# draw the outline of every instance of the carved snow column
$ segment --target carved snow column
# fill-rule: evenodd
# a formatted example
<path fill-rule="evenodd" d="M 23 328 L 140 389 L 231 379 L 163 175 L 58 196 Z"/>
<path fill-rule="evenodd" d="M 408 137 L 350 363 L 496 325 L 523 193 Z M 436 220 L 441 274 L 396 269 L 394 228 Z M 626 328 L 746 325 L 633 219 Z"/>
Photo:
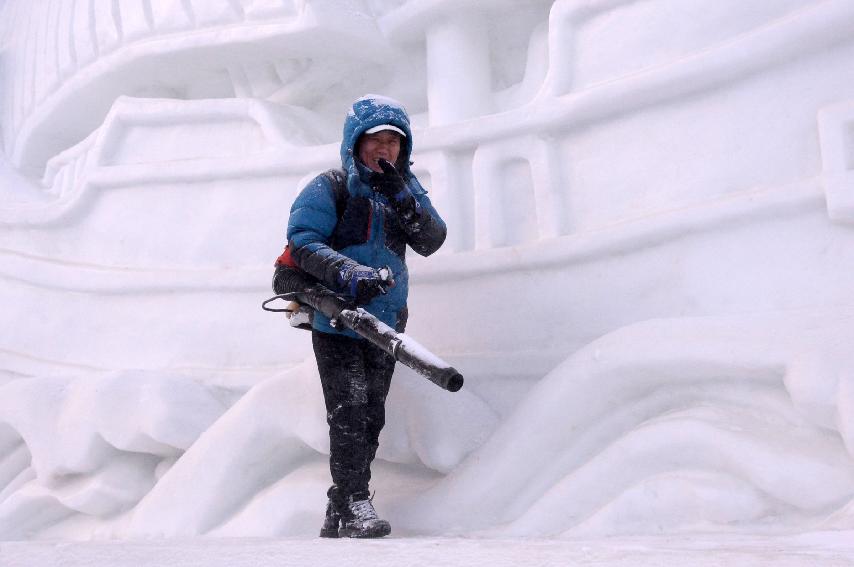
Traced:
<path fill-rule="evenodd" d="M 575 54 L 575 47 L 574 34 L 579 11 L 583 9 L 573 2 L 566 0 L 557 0 L 550 9 L 548 38 L 549 50 L 549 65 L 544 87 L 544 92 L 551 96 L 559 96 L 571 91 L 573 76 L 573 58 Z"/>
<path fill-rule="evenodd" d="M 456 12 L 444 15 L 426 29 L 426 41 L 429 120 L 431 126 L 449 125 L 489 113 L 492 106 L 491 79 L 491 68 L 487 26 L 472 15 L 464 12 Z M 472 172 L 473 148 L 452 150 L 444 154 L 442 159 L 445 175 L 447 196 L 450 207 L 446 214 L 450 228 L 449 239 L 450 248 L 456 252 L 474 248 L 474 202 Z"/>
<path fill-rule="evenodd" d="M 449 234 L 448 238 L 451 250 L 456 251 L 472 250 L 475 245 L 475 220 L 472 163 L 474 150 L 452 150 L 444 153 L 443 158 L 444 163 L 447 200 L 451 205 L 448 210 L 447 221 L 449 228 Z"/>
<path fill-rule="evenodd" d="M 429 118 L 432 126 L 448 124 L 489 113 L 491 109 L 491 69 L 488 37 L 486 25 L 472 16 L 464 13 L 446 15 L 426 30 L 426 40 Z"/>
<path fill-rule="evenodd" d="M 823 168 L 822 180 L 825 192 L 829 217 L 836 222 L 854 224 L 854 99 L 821 109 L 818 116 L 819 130 Z"/>
<path fill-rule="evenodd" d="M 542 170 L 539 179 L 542 183 L 536 185 L 538 190 L 537 207 L 541 229 L 541 236 L 546 238 L 570 234 L 574 229 L 572 218 L 572 205 L 568 185 L 568 161 L 562 149 L 560 137 L 554 134 L 545 133 L 538 137 L 541 148 Z"/>
<path fill-rule="evenodd" d="M 549 66 L 544 86 L 544 94 L 555 97 L 570 93 L 576 85 L 574 73 L 577 45 L 576 37 L 579 30 L 589 21 L 603 13 L 637 2 L 639 0 L 594 0 L 583 2 L 572 0 L 555 0 L 549 14 L 549 29 L 548 38 Z"/>

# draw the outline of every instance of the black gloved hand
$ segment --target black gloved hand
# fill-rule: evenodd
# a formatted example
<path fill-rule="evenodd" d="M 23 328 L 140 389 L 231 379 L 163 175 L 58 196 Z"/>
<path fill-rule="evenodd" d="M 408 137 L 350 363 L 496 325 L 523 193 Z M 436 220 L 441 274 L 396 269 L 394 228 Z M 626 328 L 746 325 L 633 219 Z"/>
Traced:
<path fill-rule="evenodd" d="M 396 201 L 410 193 L 402 176 L 391 163 L 384 159 L 380 158 L 377 162 L 384 172 L 381 173 L 377 172 L 373 172 L 370 177 L 371 184 L 374 190 L 384 195 L 392 203 Z"/>
<path fill-rule="evenodd" d="M 377 163 L 382 168 L 383 173 L 373 172 L 370 179 L 374 190 L 384 195 L 406 223 L 418 214 L 418 203 L 406 184 L 402 176 L 391 163 L 384 159 L 380 158 Z"/>
<path fill-rule="evenodd" d="M 356 305 L 365 305 L 378 295 L 387 293 L 386 289 L 395 283 L 391 278 L 391 270 L 387 267 L 378 269 L 356 264 L 343 269 L 339 275 L 341 283 L 347 294 L 354 298 Z"/>

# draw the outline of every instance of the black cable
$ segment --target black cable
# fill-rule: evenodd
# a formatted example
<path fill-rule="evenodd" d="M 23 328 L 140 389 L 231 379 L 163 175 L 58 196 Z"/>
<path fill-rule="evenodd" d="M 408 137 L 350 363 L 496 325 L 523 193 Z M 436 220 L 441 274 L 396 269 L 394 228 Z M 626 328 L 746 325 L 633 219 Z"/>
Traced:
<path fill-rule="evenodd" d="M 295 310 L 285 308 L 281 309 L 270 308 L 266 305 L 276 300 L 281 299 L 287 301 L 295 301 L 298 292 L 288 292 L 290 293 L 280 294 L 272 297 L 262 302 L 262 309 L 271 312 L 282 312 L 291 313 Z"/>

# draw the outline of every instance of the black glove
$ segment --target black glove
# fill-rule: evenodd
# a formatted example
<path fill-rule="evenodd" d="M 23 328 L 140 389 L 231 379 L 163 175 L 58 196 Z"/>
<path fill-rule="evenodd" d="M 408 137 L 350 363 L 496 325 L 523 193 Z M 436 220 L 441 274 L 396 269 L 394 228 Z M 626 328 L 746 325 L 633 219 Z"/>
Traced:
<path fill-rule="evenodd" d="M 411 195 L 402 176 L 391 163 L 384 159 L 380 158 L 377 163 L 382 168 L 383 173 L 373 172 L 370 177 L 371 184 L 374 190 L 384 195 L 389 201 L 393 203 L 400 200 L 408 195 Z"/>
<path fill-rule="evenodd" d="M 401 218 L 406 223 L 410 222 L 420 214 L 420 206 L 406 184 L 402 176 L 390 162 L 382 158 L 378 160 L 379 166 L 383 169 L 383 173 L 373 172 L 370 179 L 374 190 L 384 195 Z"/>
<path fill-rule="evenodd" d="M 389 267 L 378 269 L 356 264 L 352 264 L 344 269 L 339 274 L 340 282 L 346 293 L 352 297 L 357 305 L 365 305 L 378 295 L 386 293 L 386 288 L 394 284 Z"/>

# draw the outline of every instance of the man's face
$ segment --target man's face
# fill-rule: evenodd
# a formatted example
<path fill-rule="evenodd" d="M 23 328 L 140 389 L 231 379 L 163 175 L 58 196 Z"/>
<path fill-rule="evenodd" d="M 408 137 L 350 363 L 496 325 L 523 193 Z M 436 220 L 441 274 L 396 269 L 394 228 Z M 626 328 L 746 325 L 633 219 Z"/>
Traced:
<path fill-rule="evenodd" d="M 395 164 L 398 158 L 401 146 L 401 137 L 397 132 L 386 130 L 370 134 L 365 134 L 360 137 L 358 147 L 358 156 L 360 160 L 372 170 L 376 172 L 383 172 L 377 161 L 381 158 Z"/>

